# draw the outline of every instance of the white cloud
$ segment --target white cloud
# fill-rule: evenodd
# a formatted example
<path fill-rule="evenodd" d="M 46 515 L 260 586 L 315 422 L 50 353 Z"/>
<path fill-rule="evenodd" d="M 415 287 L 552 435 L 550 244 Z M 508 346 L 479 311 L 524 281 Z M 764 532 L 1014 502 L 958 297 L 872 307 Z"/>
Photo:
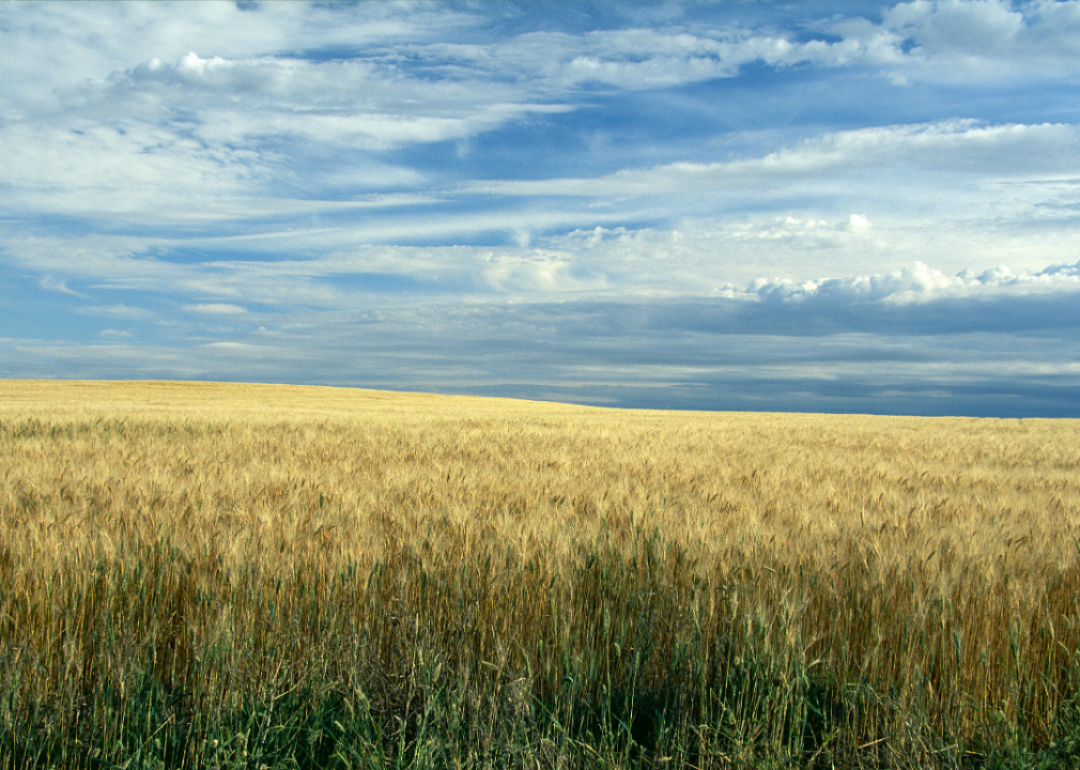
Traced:
<path fill-rule="evenodd" d="M 838 227 L 862 236 L 867 258 L 884 258 L 897 265 L 915 256 L 945 261 L 958 270 L 983 258 L 1018 263 L 1025 268 L 1068 256 L 1080 191 L 1073 181 L 1080 176 L 1080 129 L 1069 124 L 999 125 L 950 120 L 936 123 L 879 127 L 827 133 L 764 155 L 712 163 L 675 163 L 587 178 L 475 182 L 470 191 L 517 197 L 541 196 L 548 211 L 559 198 L 612 203 L 626 216 L 669 219 L 674 227 L 685 218 L 698 220 L 711 230 L 722 230 L 713 252 L 730 265 L 750 260 L 777 263 L 782 255 L 761 248 L 747 249 L 752 241 L 769 238 L 791 244 L 799 232 L 801 248 L 839 247 Z M 800 223 L 826 222 L 826 226 L 775 227 L 766 216 L 742 228 L 737 212 L 747 208 L 786 211 Z M 806 263 L 805 251 L 787 257 Z M 567 210 L 584 210 L 579 203 Z"/>
<path fill-rule="evenodd" d="M 980 0 L 976 2 L 957 0 L 942 0 L 938 2 L 916 1 L 899 4 L 885 14 L 885 23 L 887 27 L 912 37 L 920 44 L 936 51 L 945 50 L 980 54 L 997 53 L 1013 44 L 1025 27 L 1023 14 L 1014 10 L 1009 3 L 998 0 Z"/>
<path fill-rule="evenodd" d="M 190 312 L 214 315 L 230 315 L 243 314 L 247 312 L 244 308 L 238 305 L 225 303 L 198 303 L 184 306 L 184 310 Z"/>
<path fill-rule="evenodd" d="M 39 30 L 14 20 L 20 43 L 44 30 L 84 22 L 101 35 L 108 26 L 148 38 L 128 51 L 110 45 L 77 75 L 57 73 L 52 105 L 35 107 L 38 120 L 9 120 L 0 131 L 11 160 L 0 169 L 0 183 L 9 186 L 8 204 L 21 213 L 45 210 L 74 214 L 149 217 L 156 223 L 224 219 L 251 211 L 287 208 L 281 194 L 333 198 L 430 185 L 430 175 L 386 159 L 386 152 L 409 145 L 461 140 L 535 117 L 582 107 L 578 89 L 593 85 L 634 90 L 736 75 L 745 63 L 840 65 L 857 61 L 895 61 L 901 34 L 925 37 L 924 54 L 956 24 L 974 22 L 971 45 L 988 45 L 1015 27 L 1017 13 L 998 2 L 898 5 L 880 28 L 858 18 L 835 22 L 842 39 L 800 41 L 793 33 L 695 25 L 594 31 L 589 33 L 533 32 L 486 43 L 446 44 L 429 37 L 443 19 L 450 28 L 476 24 L 480 17 L 446 10 L 419 13 L 415 21 L 402 8 L 364 8 L 353 13 L 303 5 L 243 12 L 231 7 L 208 9 L 135 5 L 124 11 L 106 3 L 92 20 L 83 11 L 43 10 Z M 1012 176 L 1073 173 L 1079 168 L 1076 128 L 1068 125 L 989 125 L 968 120 L 834 132 L 761 156 L 715 162 L 681 162 L 615 172 L 596 178 L 466 183 L 463 191 L 500 195 L 583 196 L 618 202 L 630 197 L 670 197 L 671 207 L 721 205 L 743 194 L 762 199 L 791 194 L 777 185 L 800 181 L 806 194 L 888 186 L 919 191 L 908 199 L 924 202 L 923 185 L 908 174 L 872 179 L 872 170 Z M 308 43 L 332 46 L 351 37 L 331 30 L 334 17 L 369 47 L 351 46 L 361 57 L 315 61 L 280 55 Z M 1076 2 L 1024 6 L 1023 36 L 1047 25 L 1070 25 Z M 244 23 L 266 33 L 261 39 L 246 27 L 233 44 L 215 33 L 201 39 L 194 33 Z M 80 30 L 75 46 L 93 47 Z M 397 35 L 410 41 L 404 46 L 387 46 Z"/>
<path fill-rule="evenodd" d="M 958 66 L 969 76 L 1073 75 L 1080 60 L 1080 2 L 1076 0 L 1038 0 L 1013 5 L 1003 0 L 918 0 L 888 8 L 880 25 L 860 16 L 834 16 L 830 22 L 790 31 L 746 28 L 734 25 L 705 27 L 674 19 L 663 27 L 599 30 L 581 36 L 552 31 L 526 34 L 498 46 L 432 46 L 428 51 L 483 70 L 496 60 L 519 78 L 562 88 L 595 85 L 624 89 L 641 89 L 736 76 L 745 65 L 756 62 L 780 68 L 804 64 L 827 67 L 857 65 L 886 67 L 885 73 L 894 78 L 915 77 L 955 78 Z"/>
<path fill-rule="evenodd" d="M 0 142 L 16 151 L 0 169 L 0 184 L 10 185 L 9 205 L 17 210 L 60 213 L 154 212 L 193 204 L 204 209 L 212 207 L 214 201 L 239 195 L 246 185 L 250 152 L 225 148 L 206 148 L 193 139 L 159 127 L 133 122 L 122 128 L 75 120 L 65 126 L 24 124 L 0 126 Z"/>
<path fill-rule="evenodd" d="M 866 128 L 828 133 L 759 157 L 713 163 L 680 162 L 644 169 L 630 169 L 592 178 L 476 182 L 473 191 L 506 195 L 620 196 L 663 195 L 682 191 L 694 195 L 736 189 L 740 196 L 753 191 L 755 184 L 798 179 L 819 180 L 823 174 L 856 170 L 864 174 L 881 168 L 976 174 L 981 178 L 1010 178 L 1030 175 L 1072 177 L 1080 173 L 1080 128 L 1072 124 L 1007 125 L 986 125 L 974 120 L 948 120 L 935 123 Z"/>
<path fill-rule="evenodd" d="M 1005 78 L 1027 76 L 1075 76 L 1080 53 L 1080 3 L 1075 0 L 1036 0 L 1029 2 L 1011 3 L 1000 0 L 916 0 L 896 5 L 885 14 L 883 28 L 915 44 L 906 58 L 916 67 L 911 74 L 952 80 L 960 77 Z"/>
<path fill-rule="evenodd" d="M 435 5 L 385 2 L 333 7 L 312 3 L 260 3 L 250 11 L 228 2 L 169 2 L 151 0 L 142 2 L 0 3 L 0 28 L 6 29 L 5 44 L 0 50 L 0 69 L 11 76 L 8 95 L 36 102 L 38 96 L 87 78 L 103 79 L 111 72 L 129 69 L 150 61 L 175 62 L 194 50 L 228 59 L 280 54 L 291 55 L 307 49 L 355 50 L 408 41 L 429 40 L 476 24 L 478 17 Z"/>
<path fill-rule="evenodd" d="M 79 96 L 88 102 L 144 104 L 166 100 L 171 110 L 185 109 L 198 111 L 194 133 L 209 140 L 226 141 L 248 137 L 295 136 L 383 151 L 404 144 L 440 141 L 468 137 L 529 115 L 568 109 L 558 105 L 528 103 L 529 93 L 476 73 L 479 77 L 438 79 L 418 77 L 399 67 L 390 53 L 378 52 L 370 59 L 315 61 L 270 57 L 245 59 L 203 58 L 192 51 L 173 65 L 154 59 L 129 70 L 111 73 L 106 82 L 82 84 Z"/>
<path fill-rule="evenodd" d="M 143 308 L 130 306 L 123 304 L 108 306 L 94 306 L 79 309 L 77 312 L 84 315 L 101 316 L 122 320 L 127 320 L 131 321 L 140 320 L 145 320 L 153 317 L 153 313 Z"/>
<path fill-rule="evenodd" d="M 800 43 L 787 34 L 758 34 L 735 25 L 719 28 L 690 29 L 677 27 L 597 30 L 582 34 L 559 32 L 529 32 L 495 44 L 439 44 L 409 47 L 410 54 L 432 60 L 453 62 L 465 69 L 461 74 L 498 81 L 508 76 L 541 99 L 585 87 L 642 90 L 736 76 L 742 67 L 754 61 L 781 67 L 809 63 L 825 66 L 837 66 L 866 58 L 872 52 L 863 40 L 855 39 L 835 41 L 813 40 Z"/>
<path fill-rule="evenodd" d="M 84 298 L 83 295 L 69 288 L 64 280 L 60 280 L 48 275 L 40 279 L 39 284 L 42 288 L 48 291 L 55 292 L 75 297 Z"/>
<path fill-rule="evenodd" d="M 863 303 L 880 303 L 897 306 L 927 303 L 945 299 L 975 298 L 980 299 L 1022 296 L 1036 294 L 1080 294 L 1080 264 L 1052 266 L 1036 273 L 1014 272 L 1005 266 L 977 272 L 968 269 L 952 277 L 919 261 L 911 266 L 888 273 L 816 280 L 797 283 L 789 279 L 758 279 L 747 286 L 747 292 L 763 300 L 788 302 L 825 301 L 836 304 Z"/>
<path fill-rule="evenodd" d="M 791 284 L 822 283 L 821 274 L 858 275 L 867 264 L 907 271 L 914 254 L 953 276 L 971 265 L 1009 264 L 1017 275 L 1035 275 L 1049 258 L 1068 264 L 1076 250 L 1071 228 L 1015 233 L 969 223 L 928 233 L 923 225 L 893 218 L 882 221 L 854 213 L 825 218 L 803 213 L 743 218 L 684 219 L 677 230 L 594 226 L 563 233 L 544 233 L 544 229 L 574 221 L 572 216 L 549 211 L 536 216 L 480 214 L 379 226 L 361 223 L 355 226 L 213 238 L 178 236 L 170 239 L 96 236 L 14 238 L 6 247 L 5 261 L 100 304 L 99 292 L 151 293 L 179 298 L 181 305 L 257 305 L 275 312 L 347 310 L 360 302 L 383 307 L 419 292 L 429 296 L 457 296 L 464 302 L 482 296 L 559 297 L 587 291 L 598 297 L 699 295 L 710 292 L 733 296 L 758 275 L 782 275 Z M 419 232 L 425 237 L 445 237 L 448 232 L 490 231 L 511 234 L 528 223 L 530 236 L 528 245 L 480 246 L 414 246 L 362 244 L 375 233 L 392 238 Z M 192 258 L 205 250 L 215 255 L 211 261 Z M 769 291 L 792 293 L 789 288 L 773 287 Z M 312 255 L 297 259 L 298 248 Z M 1062 269 L 1055 280 L 1072 274 Z M 597 220 L 581 215 L 581 223 Z"/>
<path fill-rule="evenodd" d="M 512 253 L 490 253 L 485 256 L 482 271 L 484 282 L 498 292 L 517 294 L 559 294 L 569 292 L 602 291 L 608 287 L 605 278 L 599 274 L 586 277 L 575 275 L 575 260 L 573 255 L 536 249 L 518 248 Z"/>

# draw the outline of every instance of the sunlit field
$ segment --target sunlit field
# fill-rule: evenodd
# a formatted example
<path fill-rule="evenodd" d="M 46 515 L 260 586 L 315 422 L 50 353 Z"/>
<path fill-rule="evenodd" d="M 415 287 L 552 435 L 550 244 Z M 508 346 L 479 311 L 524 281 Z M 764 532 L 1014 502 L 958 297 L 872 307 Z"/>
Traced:
<path fill-rule="evenodd" d="M 621 411 L 541 403 L 307 387 L 207 384 L 0 381 L 0 768 L 497 768 L 1080 767 L 1080 421 Z"/>

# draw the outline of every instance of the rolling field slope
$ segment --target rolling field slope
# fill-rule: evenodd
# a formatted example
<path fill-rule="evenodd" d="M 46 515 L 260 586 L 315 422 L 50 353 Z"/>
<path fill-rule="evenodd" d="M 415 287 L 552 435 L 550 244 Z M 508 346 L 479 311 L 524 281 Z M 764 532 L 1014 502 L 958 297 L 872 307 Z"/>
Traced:
<path fill-rule="evenodd" d="M 309 387 L 217 384 L 0 381 L 0 767 L 693 767 L 1067 767 L 1080 762 L 1080 421 L 621 411 L 543 403 Z"/>

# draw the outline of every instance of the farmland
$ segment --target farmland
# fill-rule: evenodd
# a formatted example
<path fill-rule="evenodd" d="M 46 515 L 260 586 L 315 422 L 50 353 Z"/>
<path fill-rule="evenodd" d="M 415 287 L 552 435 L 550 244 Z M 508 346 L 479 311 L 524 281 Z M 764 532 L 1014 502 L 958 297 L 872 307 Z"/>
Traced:
<path fill-rule="evenodd" d="M 1080 421 L 627 411 L 516 401 L 308 387 L 212 384 L 0 381 L 0 768 L 517 767 L 1069 767 L 1080 760 Z"/>

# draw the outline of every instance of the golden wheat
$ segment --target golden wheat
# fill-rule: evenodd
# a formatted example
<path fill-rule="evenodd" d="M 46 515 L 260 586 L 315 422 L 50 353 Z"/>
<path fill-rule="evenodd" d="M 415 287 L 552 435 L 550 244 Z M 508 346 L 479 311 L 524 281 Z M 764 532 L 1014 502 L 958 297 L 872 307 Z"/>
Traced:
<path fill-rule="evenodd" d="M 125 644 L 131 655 L 154 634 L 188 640 L 159 654 L 158 666 L 182 667 L 227 643 L 249 645 L 249 666 L 259 659 L 243 629 L 284 622 L 267 607 L 308 628 L 329 626 L 337 603 L 427 606 L 432 633 L 480 627 L 468 651 L 499 671 L 540 671 L 553 663 L 523 642 L 526 632 L 564 638 L 565 649 L 609 632 L 590 616 L 552 619 L 551 613 L 628 601 L 644 584 L 670 591 L 674 616 L 651 630 L 654 645 L 676 645 L 686 628 L 699 628 L 700 656 L 728 654 L 726 666 L 742 665 L 738 644 L 761 648 L 805 675 L 864 690 L 864 714 L 847 716 L 850 742 L 865 746 L 894 735 L 890 751 L 916 754 L 969 738 L 994 715 L 1046 743 L 1053 738 L 1055 716 L 1074 691 L 1075 656 L 1080 642 L 1080 421 L 660 412 L 323 388 L 252 385 L 3 381 L 0 385 L 0 545 L 4 644 L 38 644 L 53 651 L 42 680 L 55 691 L 94 655 L 78 647 L 100 617 L 55 618 L 45 597 L 61 582 L 84 594 L 95 569 L 168 545 L 157 569 L 193 568 L 192 591 L 216 596 L 202 611 L 183 614 L 183 630 L 164 628 L 177 617 L 141 617 L 135 606 L 79 604 L 134 624 Z M 589 594 L 561 595 L 596 542 L 635 560 L 649 532 L 663 540 L 657 575 L 628 577 L 622 595 L 607 572 Z M 410 577 L 442 570 L 476 585 L 472 609 L 430 598 L 433 585 Z M 412 561 L 396 573 L 394 587 L 340 594 L 332 576 L 375 572 L 406 554 Z M 393 615 L 381 635 L 381 660 L 396 653 L 386 646 L 420 622 Z M 366 666 L 356 653 L 329 647 L 311 658 L 328 667 Z M 235 586 L 256 574 L 263 598 L 241 595 Z M 699 747 L 720 740 L 701 724 L 693 737 Z M 748 714 L 778 707 L 764 701 L 744 704 Z M 162 571 L 165 587 L 187 580 Z M 724 756 L 734 757 L 729 729 Z"/>

